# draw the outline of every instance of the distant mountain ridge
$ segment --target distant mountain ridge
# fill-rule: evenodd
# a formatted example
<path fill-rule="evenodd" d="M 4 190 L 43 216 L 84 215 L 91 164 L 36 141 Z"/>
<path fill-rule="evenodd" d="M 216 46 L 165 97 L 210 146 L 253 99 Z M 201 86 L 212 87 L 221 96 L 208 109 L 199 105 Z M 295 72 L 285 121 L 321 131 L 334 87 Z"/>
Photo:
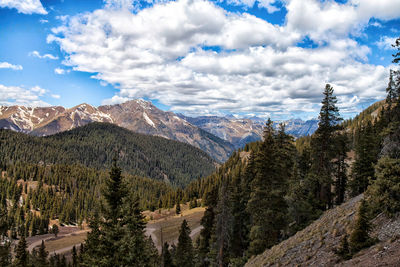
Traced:
<path fill-rule="evenodd" d="M 138 133 L 164 137 L 168 139 L 179 141 L 190 144 L 205 151 L 215 159 L 221 162 L 227 159 L 234 149 L 234 146 L 228 142 L 215 136 L 180 118 L 171 112 L 164 112 L 153 105 L 149 102 L 142 100 L 133 100 L 121 104 L 101 106 L 97 108 L 85 103 L 69 109 L 62 107 L 39 107 L 35 108 L 19 106 L 0 107 L 0 128 L 5 129 L 10 129 L 19 132 L 28 133 L 38 136 L 44 136 L 51 135 L 73 129 L 77 127 L 85 125 L 92 122 L 104 122 L 111 123 L 116 125 Z"/>
<path fill-rule="evenodd" d="M 243 147 L 246 143 L 261 140 L 266 120 L 257 117 L 240 119 L 230 115 L 224 117 L 210 116 L 190 117 L 160 110 L 150 102 L 138 99 L 119 104 L 94 107 L 88 104 L 84 103 L 69 109 L 60 106 L 48 107 L 38 107 L 34 108 L 21 106 L 0 106 L 0 128 L 7 129 L 39 136 L 51 135 L 73 129 L 94 122 L 102 122 L 111 123 L 138 133 L 157 136 L 190 144 L 201 149 L 220 162 L 224 162 L 234 150 Z M 303 121 L 299 119 L 285 120 L 286 131 L 296 137 L 312 134 L 318 128 L 318 120 Z"/>
<path fill-rule="evenodd" d="M 179 114 L 178 115 L 183 119 L 223 139 L 228 141 L 234 145 L 236 149 L 243 147 L 246 143 L 257 141 L 262 139 L 263 131 L 265 124 L 265 120 L 257 117 L 251 118 L 236 118 L 233 116 L 229 115 L 225 117 L 211 116 L 190 117 Z M 311 135 L 318 127 L 318 120 L 315 119 L 304 121 L 300 119 L 290 119 L 292 120 L 283 121 L 286 127 L 285 129 L 287 133 L 292 135 L 297 138 L 302 136 Z M 275 122 L 273 127 L 277 128 L 280 122 Z"/>

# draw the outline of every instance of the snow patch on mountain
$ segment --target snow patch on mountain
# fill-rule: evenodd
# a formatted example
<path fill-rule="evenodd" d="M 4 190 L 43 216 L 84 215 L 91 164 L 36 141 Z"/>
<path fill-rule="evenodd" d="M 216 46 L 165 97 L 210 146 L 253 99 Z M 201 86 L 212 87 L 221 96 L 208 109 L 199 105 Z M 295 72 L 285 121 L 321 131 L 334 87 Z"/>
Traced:
<path fill-rule="evenodd" d="M 150 119 L 146 113 L 147 112 L 143 112 L 143 116 L 146 122 L 153 127 L 156 128 L 155 123 Z"/>

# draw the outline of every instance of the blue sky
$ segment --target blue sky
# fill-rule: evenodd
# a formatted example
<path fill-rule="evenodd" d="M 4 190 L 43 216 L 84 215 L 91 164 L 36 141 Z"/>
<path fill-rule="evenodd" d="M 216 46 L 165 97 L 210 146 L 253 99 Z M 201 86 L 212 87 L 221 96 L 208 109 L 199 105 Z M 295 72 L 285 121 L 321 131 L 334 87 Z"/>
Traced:
<path fill-rule="evenodd" d="M 395 67 L 391 63 L 391 44 L 400 34 L 400 0 L 351 0 L 347 1 L 291 0 L 240 0 L 218 1 L 191 0 L 163 1 L 98 0 L 84 1 L 61 0 L 43 1 L 35 0 L 15 1 L 0 0 L 0 105 L 26 105 L 30 106 L 59 105 L 71 107 L 84 102 L 95 105 L 118 103 L 137 98 L 149 99 L 160 108 L 190 115 L 213 115 L 236 114 L 240 116 L 270 116 L 274 119 L 300 117 L 304 119 L 317 117 L 324 83 L 331 83 L 335 89 L 342 115 L 350 117 L 377 100 L 384 99 L 389 69 Z"/>

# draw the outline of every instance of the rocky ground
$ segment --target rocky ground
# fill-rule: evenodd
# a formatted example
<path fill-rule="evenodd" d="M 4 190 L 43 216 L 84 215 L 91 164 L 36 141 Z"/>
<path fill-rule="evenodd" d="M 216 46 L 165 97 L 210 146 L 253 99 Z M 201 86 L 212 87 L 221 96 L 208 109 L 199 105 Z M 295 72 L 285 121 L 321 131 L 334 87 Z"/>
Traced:
<path fill-rule="evenodd" d="M 245 266 L 358 266 L 362 267 L 377 266 L 400 266 L 400 215 L 393 218 L 389 218 L 382 214 L 378 216 L 372 221 L 374 229 L 371 235 L 379 239 L 378 243 L 371 247 L 363 250 L 353 256 L 352 260 L 343 261 L 336 255 L 335 251 L 339 246 L 342 236 L 346 233 L 350 233 L 355 220 L 357 211 L 362 195 L 352 199 L 338 207 L 328 211 L 317 220 L 309 226 L 295 235 L 266 251 L 262 254 L 251 259 Z"/>

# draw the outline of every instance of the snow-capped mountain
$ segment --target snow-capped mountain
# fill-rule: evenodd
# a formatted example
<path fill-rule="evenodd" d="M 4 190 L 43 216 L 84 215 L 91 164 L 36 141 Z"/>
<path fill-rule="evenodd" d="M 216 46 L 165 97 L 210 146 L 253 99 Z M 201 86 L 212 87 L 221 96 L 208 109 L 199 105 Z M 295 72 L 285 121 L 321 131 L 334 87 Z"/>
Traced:
<path fill-rule="evenodd" d="M 256 117 L 243 119 L 238 119 L 231 115 L 225 117 L 211 116 L 189 117 L 179 114 L 180 117 L 197 126 L 231 143 L 237 148 L 243 147 L 246 143 L 261 140 L 263 134 L 263 130 L 266 120 Z M 290 119 L 292 120 L 282 121 L 285 125 L 285 131 L 297 138 L 302 136 L 311 135 L 318 127 L 318 120 L 310 120 L 304 121 L 300 119 Z M 275 122 L 273 127 L 277 128 L 280 122 Z"/>
<path fill-rule="evenodd" d="M 193 117 L 187 117 L 179 113 L 179 116 L 191 123 L 233 144 L 236 149 L 243 147 L 247 143 L 260 140 L 263 132 L 264 122 L 260 122 L 254 121 L 250 119 L 238 119 L 233 116 L 224 117 L 212 116 L 204 116 L 192 118 Z"/>
<path fill-rule="evenodd" d="M 170 139 L 188 143 L 205 151 L 217 160 L 222 162 L 227 159 L 234 149 L 243 147 L 246 143 L 261 140 L 265 121 L 260 118 L 254 118 L 240 119 L 233 116 L 220 117 L 216 116 L 203 116 L 195 118 L 160 110 L 149 102 L 142 100 L 134 100 L 119 104 L 94 107 L 85 103 L 68 109 L 59 106 L 51 107 L 39 107 L 35 108 L 20 106 L 0 106 L 0 128 L 22 132 L 40 136 L 50 135 L 68 130 L 94 122 L 105 122 L 112 123 L 138 133 L 160 136 Z M 318 128 L 318 120 L 303 121 L 298 118 L 282 122 L 286 124 L 286 131 L 296 137 L 312 134 Z M 278 123 L 273 124 L 276 128 Z"/>
<path fill-rule="evenodd" d="M 61 107 L 41 107 L 33 108 L 20 106 L 0 107 L 0 128 L 33 134 L 38 136 L 51 135 L 56 133 L 65 131 L 94 122 L 105 122 L 112 123 L 138 133 L 160 136 L 170 139 L 188 143 L 205 151 L 218 161 L 225 161 L 234 149 L 232 144 L 209 133 L 190 123 L 171 112 L 165 112 L 157 108 L 149 102 L 141 100 L 133 100 L 121 104 L 101 106 L 96 108 L 88 104 L 81 104 L 72 108 L 68 109 Z"/>

